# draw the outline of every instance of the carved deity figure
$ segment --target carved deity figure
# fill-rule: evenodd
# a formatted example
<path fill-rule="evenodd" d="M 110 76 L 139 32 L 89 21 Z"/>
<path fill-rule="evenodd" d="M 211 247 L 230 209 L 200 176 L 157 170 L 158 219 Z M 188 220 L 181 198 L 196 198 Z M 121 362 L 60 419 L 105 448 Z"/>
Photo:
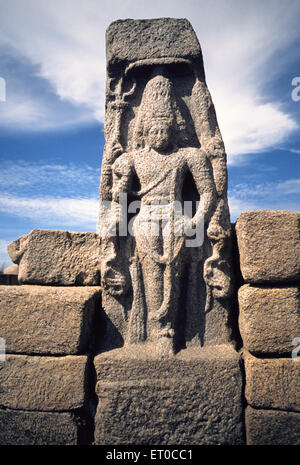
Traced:
<path fill-rule="evenodd" d="M 103 309 L 109 322 L 107 331 L 114 330 L 108 337 L 109 343 L 103 347 L 113 348 L 112 335 L 120 335 L 117 346 L 124 344 L 150 347 L 160 356 L 169 356 L 188 346 L 200 346 L 229 342 L 229 299 L 232 287 L 229 254 L 230 223 L 227 201 L 227 182 L 226 155 L 203 72 L 200 46 L 195 43 L 196 58 L 144 58 L 116 68 L 112 57 L 111 75 L 108 79 L 107 96 L 106 143 L 102 166 L 100 223 L 101 243 L 101 275 L 103 291 Z M 134 22 L 143 32 L 144 22 Z M 123 31 L 122 24 L 118 23 L 116 31 Z M 110 40 L 117 45 L 114 34 Z M 186 203 L 192 204 L 191 208 L 185 209 Z M 191 35 L 190 25 L 184 24 Z"/>
<path fill-rule="evenodd" d="M 139 180 L 140 189 L 136 194 L 141 200 L 140 210 L 133 223 L 133 231 L 136 244 L 135 259 L 139 272 L 133 278 L 133 285 L 136 293 L 141 293 L 141 281 L 143 285 L 144 296 L 135 297 L 131 320 L 138 319 L 142 299 L 146 310 L 146 335 L 148 340 L 156 343 L 162 353 L 174 351 L 174 337 L 178 316 L 182 273 L 187 257 L 185 246 L 184 229 L 189 231 L 200 221 L 208 222 L 215 199 L 215 195 L 212 171 L 205 154 L 201 149 L 179 148 L 177 144 L 180 131 L 176 116 L 176 102 L 172 84 L 166 77 L 158 75 L 147 82 L 139 111 L 136 133 L 137 150 L 122 154 L 113 165 L 113 200 L 117 201 L 121 193 L 132 193 L 134 177 Z M 175 205 L 183 205 L 182 188 L 187 172 L 191 173 L 200 198 L 195 215 L 191 218 L 182 218 L 175 209 Z M 136 335 L 130 333 L 130 339 L 136 340 Z M 131 333 L 135 328 L 130 328 Z"/>
<path fill-rule="evenodd" d="M 140 210 L 133 222 L 133 233 L 135 244 L 131 276 L 133 291 L 133 298 L 127 340 L 134 343 L 144 339 L 155 344 L 158 352 L 163 355 L 173 353 L 176 349 L 175 331 L 180 317 L 181 292 L 183 271 L 190 255 L 186 249 L 185 233 L 197 228 L 201 220 L 203 229 L 208 225 L 216 199 L 212 168 L 205 152 L 198 148 L 180 148 L 178 144 L 181 133 L 185 128 L 176 101 L 176 97 L 171 80 L 158 73 L 146 85 L 139 110 L 135 131 L 136 150 L 120 155 L 113 164 L 112 200 L 117 205 L 121 194 L 133 194 L 140 199 Z M 183 182 L 189 173 L 195 185 L 200 200 L 197 204 L 197 209 L 192 217 L 184 217 Z M 104 279 L 107 288 L 111 287 L 110 292 L 114 293 L 115 287 L 121 290 L 126 278 L 119 273 L 110 275 L 106 272 Z M 134 192 L 135 180 L 138 180 L 139 190 Z M 201 255 L 201 244 L 197 254 Z M 183 207 L 176 210 L 178 205 Z"/>

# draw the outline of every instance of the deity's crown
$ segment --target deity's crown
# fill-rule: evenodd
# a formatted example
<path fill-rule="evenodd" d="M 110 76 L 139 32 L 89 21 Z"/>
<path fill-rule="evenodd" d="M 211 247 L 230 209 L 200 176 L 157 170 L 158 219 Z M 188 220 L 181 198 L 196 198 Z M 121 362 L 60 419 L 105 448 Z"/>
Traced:
<path fill-rule="evenodd" d="M 156 70 L 155 74 L 150 79 L 147 83 L 144 89 L 135 127 L 136 142 L 137 146 L 144 146 L 143 138 L 155 123 L 165 122 L 176 129 L 176 133 L 185 128 L 185 123 L 180 111 L 177 100 L 172 81 L 161 72 L 161 70 Z"/>

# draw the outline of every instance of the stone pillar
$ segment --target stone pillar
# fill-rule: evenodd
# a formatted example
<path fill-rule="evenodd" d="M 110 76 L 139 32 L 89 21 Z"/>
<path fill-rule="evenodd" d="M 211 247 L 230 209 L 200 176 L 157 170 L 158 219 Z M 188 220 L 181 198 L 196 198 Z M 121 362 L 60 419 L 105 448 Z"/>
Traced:
<path fill-rule="evenodd" d="M 99 402 L 95 422 L 95 443 L 146 444 L 240 444 L 243 440 L 241 421 L 242 379 L 238 355 L 231 346 L 231 307 L 232 281 L 230 224 L 227 197 L 227 179 L 226 156 L 213 105 L 206 83 L 201 49 L 195 33 L 187 19 L 161 19 L 151 20 L 127 20 L 113 22 L 107 30 L 107 70 L 105 136 L 106 142 L 103 156 L 100 193 L 101 273 L 104 332 L 95 361 Z"/>
<path fill-rule="evenodd" d="M 205 79 L 201 49 L 196 36 L 189 22 L 181 19 L 115 21 L 107 30 L 107 80 L 105 134 L 106 142 L 102 161 L 100 222 L 101 242 L 101 276 L 103 291 L 103 306 L 105 314 L 121 337 L 114 338 L 115 342 L 133 344 L 155 341 L 155 346 L 167 351 L 175 352 L 187 346 L 199 346 L 221 344 L 230 342 L 230 308 L 229 301 L 232 291 L 232 278 L 230 248 L 231 229 L 228 209 L 226 156 L 214 109 Z M 103 348 L 113 348 L 112 336 L 108 334 Z"/>

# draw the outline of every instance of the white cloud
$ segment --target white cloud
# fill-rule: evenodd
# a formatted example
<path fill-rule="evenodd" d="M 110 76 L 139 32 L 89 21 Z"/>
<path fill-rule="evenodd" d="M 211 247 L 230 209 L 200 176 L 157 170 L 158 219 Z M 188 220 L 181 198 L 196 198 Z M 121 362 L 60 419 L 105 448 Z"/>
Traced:
<path fill-rule="evenodd" d="M 1 73 L 5 76 L 7 90 L 5 102 L 1 102 L 0 109 L 0 126 L 6 129 L 32 131 L 65 129 L 71 126 L 76 126 L 90 123 L 95 121 L 92 111 L 83 105 L 79 108 L 66 101 L 62 101 L 59 96 L 51 88 L 48 81 L 35 75 L 38 67 L 33 65 L 27 60 L 10 47 L 3 47 L 3 44 L 0 48 L 1 63 L 0 64 Z"/>
<path fill-rule="evenodd" d="M 272 148 L 281 143 L 294 131 L 298 128 L 298 124 L 288 115 L 283 112 L 274 104 L 256 104 L 254 99 L 246 98 L 240 95 L 234 95 L 232 99 L 232 105 L 227 111 L 225 116 L 226 111 L 219 113 L 225 117 L 220 116 L 220 127 L 223 134 L 228 155 L 228 164 L 236 164 L 242 160 L 239 158 L 241 154 L 256 153 Z M 221 107 L 223 101 L 225 109 L 227 103 L 220 97 Z"/>
<path fill-rule="evenodd" d="M 11 260 L 8 254 L 7 250 L 7 246 L 8 246 L 10 242 L 2 239 L 0 239 L 0 271 L 7 266 L 8 266 L 11 264 Z"/>
<path fill-rule="evenodd" d="M 246 184 L 239 184 L 234 186 L 233 192 L 238 193 L 240 198 L 247 199 L 251 198 L 264 197 L 266 198 L 271 197 L 275 200 L 279 198 L 284 195 L 291 195 L 300 193 L 300 178 L 295 178 L 280 182 L 272 182 L 261 184 L 254 184 L 250 185 Z"/>
<path fill-rule="evenodd" d="M 19 196 L 0 194 L 0 212 L 26 219 L 38 220 L 40 225 L 53 225 L 54 227 L 61 222 L 67 227 L 74 227 L 86 230 L 97 231 L 98 200 L 94 198 L 58 198 L 54 197 L 28 198 Z"/>
<path fill-rule="evenodd" d="M 288 50 L 294 40 L 300 36 L 299 23 L 300 5 L 297 0 L 282 1 L 278 0 L 243 2 L 239 0 L 177 1 L 116 0 L 112 2 L 103 0 L 26 0 L 26 9 L 18 0 L 2 1 L 5 13 L 1 15 L 2 29 L 0 36 L 3 42 L 16 49 L 38 67 L 37 74 L 48 81 L 53 90 L 62 101 L 70 102 L 82 111 L 83 121 L 88 121 L 93 117 L 103 122 L 104 114 L 105 58 L 105 30 L 111 21 L 120 18 L 147 18 L 164 16 L 187 17 L 191 22 L 197 34 L 203 49 L 208 84 L 212 94 L 228 154 L 229 163 L 237 163 L 241 154 L 266 150 L 283 142 L 298 127 L 293 118 L 282 109 L 277 101 L 265 98 L 263 89 L 281 70 L 283 63 L 289 56 Z M 26 105 L 16 105 L 15 114 L 12 108 L 6 121 L 13 126 L 14 118 L 29 120 L 27 127 L 38 129 L 47 127 L 47 108 L 25 98 Z M 271 60 L 279 50 L 287 52 L 280 55 L 284 57 Z M 56 125 L 51 111 L 49 128 Z M 58 118 L 56 127 L 62 127 L 64 118 Z M 82 124 L 75 110 L 76 116 L 74 124 Z M 72 118 L 70 114 L 66 124 L 72 124 Z"/>
<path fill-rule="evenodd" d="M 12 224 L 9 236 L 14 238 L 20 235 L 28 232 L 36 227 L 88 231 L 97 231 L 99 172 L 85 163 L 79 166 L 71 163 L 64 165 L 38 162 L 36 163 L 20 160 L 16 162 L 5 161 L 0 164 L 0 214 L 3 218 L 3 227 L 6 223 Z M 8 230 L 3 229 L 4 239 L 8 238 Z M 17 229 L 13 229 L 15 224 Z"/>
<path fill-rule="evenodd" d="M 241 212 L 258 209 L 268 209 L 279 210 L 300 211 L 299 199 L 297 197 L 300 193 L 300 179 L 289 179 L 282 182 L 275 182 L 260 184 L 239 184 L 229 191 L 229 206 L 232 220 L 235 220 L 239 216 Z"/>
<path fill-rule="evenodd" d="M 0 165 L 0 191 L 7 193 L 11 193 L 30 192 L 31 189 L 34 196 L 39 192 L 54 192 L 58 196 L 62 193 L 69 196 L 73 193 L 77 198 L 79 190 L 82 196 L 85 196 L 93 190 L 97 194 L 100 177 L 100 165 L 98 170 L 88 165 L 83 163 L 79 166 L 73 163 L 65 164 L 56 164 L 37 162 L 29 162 L 21 160 L 13 162 L 4 160 Z"/>
<path fill-rule="evenodd" d="M 278 183 L 276 187 L 277 192 L 281 195 L 298 194 L 300 194 L 300 179 L 290 179 L 283 182 Z M 298 207 L 300 210 L 300 205 Z"/>
<path fill-rule="evenodd" d="M 233 195 L 229 195 L 228 201 L 229 203 L 229 207 L 230 211 L 231 221 L 234 221 L 239 217 L 241 213 L 245 211 L 249 211 L 257 209 L 257 207 L 254 202 L 249 202 L 239 198 L 237 196 Z"/>
<path fill-rule="evenodd" d="M 3 128 L 8 129 L 19 129 L 29 131 L 52 130 L 63 129 L 72 126 L 76 126 L 89 123 L 93 120 L 90 113 L 83 110 L 80 114 L 74 110 L 72 115 L 61 107 L 61 110 L 53 108 L 53 104 L 49 102 L 41 96 L 30 97 L 24 93 L 20 94 L 15 94 L 11 97 L 1 106 L 0 123 Z"/>
<path fill-rule="evenodd" d="M 0 164 L 0 212 L 3 224 L 2 238 L 0 242 L 0 267 L 3 262 L 8 265 L 11 261 L 7 253 L 7 245 L 13 240 L 35 228 L 65 229 L 79 231 L 97 231 L 98 203 L 97 197 L 99 180 L 99 172 L 85 163 L 79 166 L 73 163 L 65 164 L 37 163 L 20 160 L 15 162 L 5 161 Z M 5 227 L 8 223 L 9 229 Z"/>

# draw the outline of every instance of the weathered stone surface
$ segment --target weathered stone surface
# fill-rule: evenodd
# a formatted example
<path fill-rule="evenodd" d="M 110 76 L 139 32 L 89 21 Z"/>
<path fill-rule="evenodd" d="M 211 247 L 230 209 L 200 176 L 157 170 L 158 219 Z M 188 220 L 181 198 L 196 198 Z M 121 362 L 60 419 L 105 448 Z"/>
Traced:
<path fill-rule="evenodd" d="M 243 212 L 236 222 L 236 228 L 240 259 L 241 272 L 245 281 L 251 283 L 279 282 L 294 281 L 300 281 L 300 213 L 285 211 L 280 211 L 259 210 L 257 211 Z"/>
<path fill-rule="evenodd" d="M 227 197 L 227 174 L 225 149 L 212 102 L 205 80 L 200 46 L 190 23 L 184 19 L 161 18 L 149 20 L 127 20 L 114 22 L 107 30 L 107 72 L 105 134 L 106 141 L 101 170 L 101 198 L 99 219 L 101 235 L 101 276 L 103 291 L 103 307 L 106 315 L 128 345 L 153 341 L 157 355 L 175 353 L 184 347 L 222 344 L 230 341 L 230 300 L 232 293 L 232 269 L 230 260 L 231 230 Z M 128 202 L 136 199 L 139 211 L 133 219 L 123 221 L 127 208 L 121 200 L 124 196 Z M 195 235 L 191 240 L 192 227 Z"/>
<path fill-rule="evenodd" d="M 83 416 L 69 412 L 35 412 L 6 409 L 0 409 L 0 445 L 69 445 L 86 444 L 90 440 L 89 425 L 87 419 Z"/>
<path fill-rule="evenodd" d="M 14 264 L 12 265 L 7 267 L 3 270 L 3 274 L 12 275 L 18 275 L 18 267 L 19 269 L 18 265 Z"/>
<path fill-rule="evenodd" d="M 21 283 L 36 284 L 73 285 L 100 285 L 100 271 L 99 253 L 100 241 L 98 233 L 87 233 L 52 230 L 35 229 L 28 234 L 19 238 L 8 246 L 8 252 L 13 262 L 19 264 L 19 271 L 18 278 Z"/>
<path fill-rule="evenodd" d="M 292 359 L 278 358 L 280 359 L 261 359 L 253 356 L 245 350 L 244 352 L 246 381 L 245 394 L 247 402 L 252 406 L 258 408 L 300 411 L 300 362 Z"/>
<path fill-rule="evenodd" d="M 6 340 L 6 351 L 12 353 L 35 354 L 57 354 L 66 355 L 79 354 L 89 350 L 93 341 L 94 316 L 100 309 L 100 288 L 94 287 L 65 287 L 31 286 L 26 285 L 22 286 L 0 286 L 0 336 Z"/>
<path fill-rule="evenodd" d="M 119 66 L 121 61 L 127 64 L 141 60 L 147 60 L 152 64 L 154 59 L 169 57 L 175 58 L 177 57 L 200 61 L 201 59 L 201 50 L 195 33 L 188 20 L 184 19 L 166 18 L 160 18 L 148 20 L 134 20 L 130 19 L 114 21 L 107 30 L 106 36 L 107 50 L 107 61 L 109 67 L 115 66 Z"/>
<path fill-rule="evenodd" d="M 247 445 L 300 445 L 300 413 L 269 410 L 258 410 L 247 406 L 245 416 L 246 427 Z"/>
<path fill-rule="evenodd" d="M 245 285 L 238 290 L 239 306 L 239 327 L 245 348 L 255 354 L 291 354 L 293 349 L 292 342 L 297 335 L 297 328 L 300 328 L 300 287 L 292 287 L 268 288 L 248 285 Z"/>
<path fill-rule="evenodd" d="M 152 346 L 138 350 L 134 347 L 118 349 L 97 356 L 94 360 L 98 381 L 96 389 L 99 400 L 95 423 L 95 444 L 152 444 L 156 445 L 171 444 L 239 444 L 243 443 L 242 422 L 242 376 L 239 361 L 239 356 L 231 347 L 226 345 L 207 348 L 193 348 L 185 349 L 175 356 L 158 360 Z"/>
<path fill-rule="evenodd" d="M 74 410 L 85 406 L 86 402 L 88 375 L 88 365 L 86 356 L 73 356 L 57 357 L 14 355 L 6 355 L 6 360 L 0 363 L 0 407 L 4 407 L 23 410 L 58 411 Z"/>

